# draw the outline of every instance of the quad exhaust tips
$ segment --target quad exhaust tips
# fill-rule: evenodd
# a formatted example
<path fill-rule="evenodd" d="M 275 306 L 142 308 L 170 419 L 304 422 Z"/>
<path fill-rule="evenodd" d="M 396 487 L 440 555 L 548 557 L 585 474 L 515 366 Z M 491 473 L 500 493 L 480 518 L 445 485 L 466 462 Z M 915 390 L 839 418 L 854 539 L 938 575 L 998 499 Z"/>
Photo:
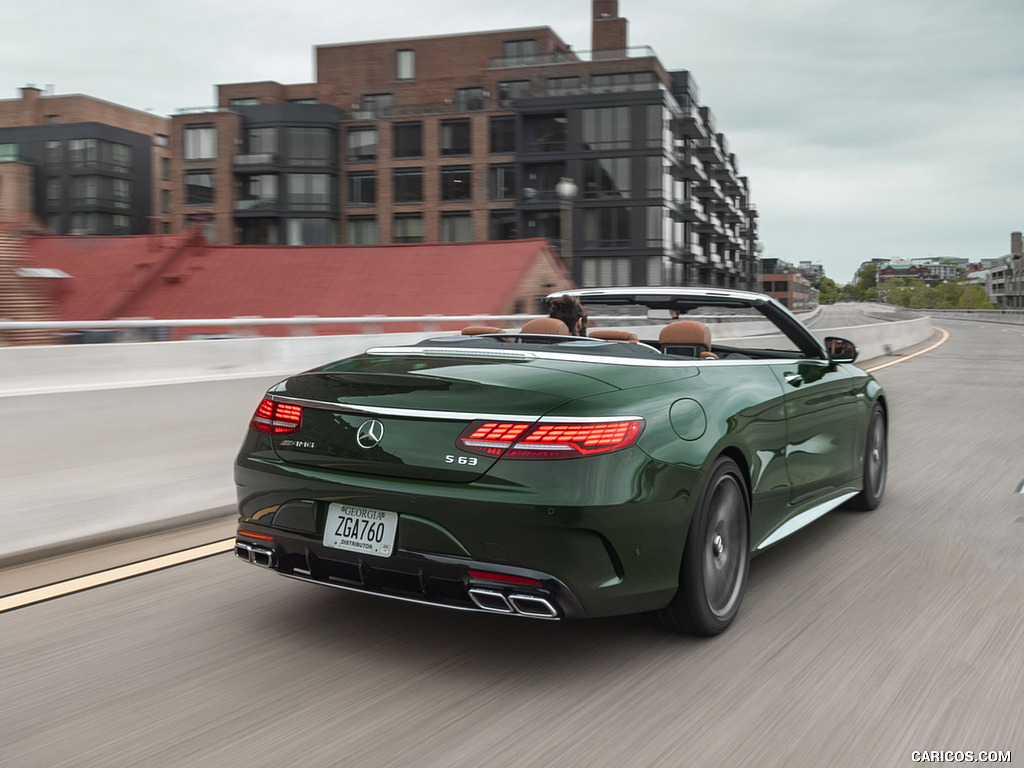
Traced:
<path fill-rule="evenodd" d="M 558 612 L 552 603 L 546 598 L 534 595 L 516 594 L 507 595 L 501 592 L 477 588 L 471 588 L 467 591 L 474 603 L 482 610 L 489 612 L 520 615 L 533 618 L 558 619 Z"/>
<path fill-rule="evenodd" d="M 236 541 L 234 550 L 236 557 L 261 567 L 268 568 L 273 568 L 275 564 L 275 558 L 273 550 L 239 541 Z"/>

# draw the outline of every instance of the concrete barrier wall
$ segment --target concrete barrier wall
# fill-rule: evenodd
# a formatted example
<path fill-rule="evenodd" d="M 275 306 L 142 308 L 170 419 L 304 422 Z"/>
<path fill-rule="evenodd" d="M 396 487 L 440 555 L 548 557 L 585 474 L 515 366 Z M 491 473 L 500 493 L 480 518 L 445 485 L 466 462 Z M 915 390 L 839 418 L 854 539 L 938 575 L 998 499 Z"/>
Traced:
<path fill-rule="evenodd" d="M 233 339 L 46 347 L 0 348 L 0 485 L 5 493 L 0 515 L 0 567 L 231 512 L 235 499 L 233 460 L 253 411 L 267 388 L 286 375 L 378 345 L 411 343 L 432 333 Z M 932 332 L 927 317 L 912 321 L 819 331 L 815 334 L 847 336 L 860 346 L 861 360 L 923 341 Z"/>

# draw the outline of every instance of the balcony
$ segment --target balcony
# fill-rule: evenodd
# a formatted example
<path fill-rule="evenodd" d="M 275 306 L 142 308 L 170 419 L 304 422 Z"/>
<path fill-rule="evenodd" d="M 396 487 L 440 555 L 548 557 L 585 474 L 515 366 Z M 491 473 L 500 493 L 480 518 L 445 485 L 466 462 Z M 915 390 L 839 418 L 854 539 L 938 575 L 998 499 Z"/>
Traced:
<path fill-rule="evenodd" d="M 694 193 L 697 197 L 720 201 L 724 199 L 724 194 L 719 183 L 711 178 L 704 181 L 698 182 L 695 186 Z"/>
<path fill-rule="evenodd" d="M 673 129 L 680 138 L 696 139 L 700 140 L 707 139 L 708 135 L 698 107 L 690 106 L 683 108 L 681 115 L 674 120 L 673 125 Z"/>
<path fill-rule="evenodd" d="M 697 155 L 707 164 L 720 164 L 724 163 L 724 156 L 716 138 L 714 137 L 698 140 L 696 148 Z"/>
<path fill-rule="evenodd" d="M 677 146 L 677 151 L 672 154 L 673 166 L 673 174 L 676 180 L 702 182 L 707 181 L 708 177 L 703 164 L 692 149 L 681 149 Z"/>
<path fill-rule="evenodd" d="M 676 200 L 670 202 L 669 205 L 673 220 L 681 222 L 699 223 L 703 224 L 708 222 L 708 216 L 705 212 L 703 207 L 698 200 Z"/>

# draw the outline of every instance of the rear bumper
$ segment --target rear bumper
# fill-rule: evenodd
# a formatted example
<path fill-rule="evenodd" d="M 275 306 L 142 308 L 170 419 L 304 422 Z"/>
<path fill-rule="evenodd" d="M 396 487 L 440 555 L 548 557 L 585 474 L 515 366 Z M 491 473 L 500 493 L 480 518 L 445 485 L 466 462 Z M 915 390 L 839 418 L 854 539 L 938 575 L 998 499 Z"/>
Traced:
<path fill-rule="evenodd" d="M 459 558 L 398 551 L 391 557 L 383 558 L 328 548 L 314 538 L 256 526 L 247 521 L 245 529 L 271 538 L 267 541 L 238 533 L 234 553 L 239 559 L 297 580 L 403 601 L 465 611 L 473 611 L 551 620 L 587 617 L 583 606 L 567 586 L 553 576 L 537 571 Z M 486 573 L 488 578 L 475 577 L 471 572 Z"/>

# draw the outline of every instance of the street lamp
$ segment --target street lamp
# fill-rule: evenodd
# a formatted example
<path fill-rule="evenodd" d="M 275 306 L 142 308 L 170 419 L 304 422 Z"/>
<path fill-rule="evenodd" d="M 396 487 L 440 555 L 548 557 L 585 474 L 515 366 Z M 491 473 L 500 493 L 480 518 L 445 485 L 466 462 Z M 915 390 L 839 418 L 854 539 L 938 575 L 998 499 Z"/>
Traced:
<path fill-rule="evenodd" d="M 572 179 L 567 177 L 561 177 L 555 187 L 555 192 L 560 204 L 560 225 L 561 253 L 563 261 L 571 279 L 574 279 L 572 249 L 572 209 L 573 203 L 578 193 L 578 187 Z"/>

